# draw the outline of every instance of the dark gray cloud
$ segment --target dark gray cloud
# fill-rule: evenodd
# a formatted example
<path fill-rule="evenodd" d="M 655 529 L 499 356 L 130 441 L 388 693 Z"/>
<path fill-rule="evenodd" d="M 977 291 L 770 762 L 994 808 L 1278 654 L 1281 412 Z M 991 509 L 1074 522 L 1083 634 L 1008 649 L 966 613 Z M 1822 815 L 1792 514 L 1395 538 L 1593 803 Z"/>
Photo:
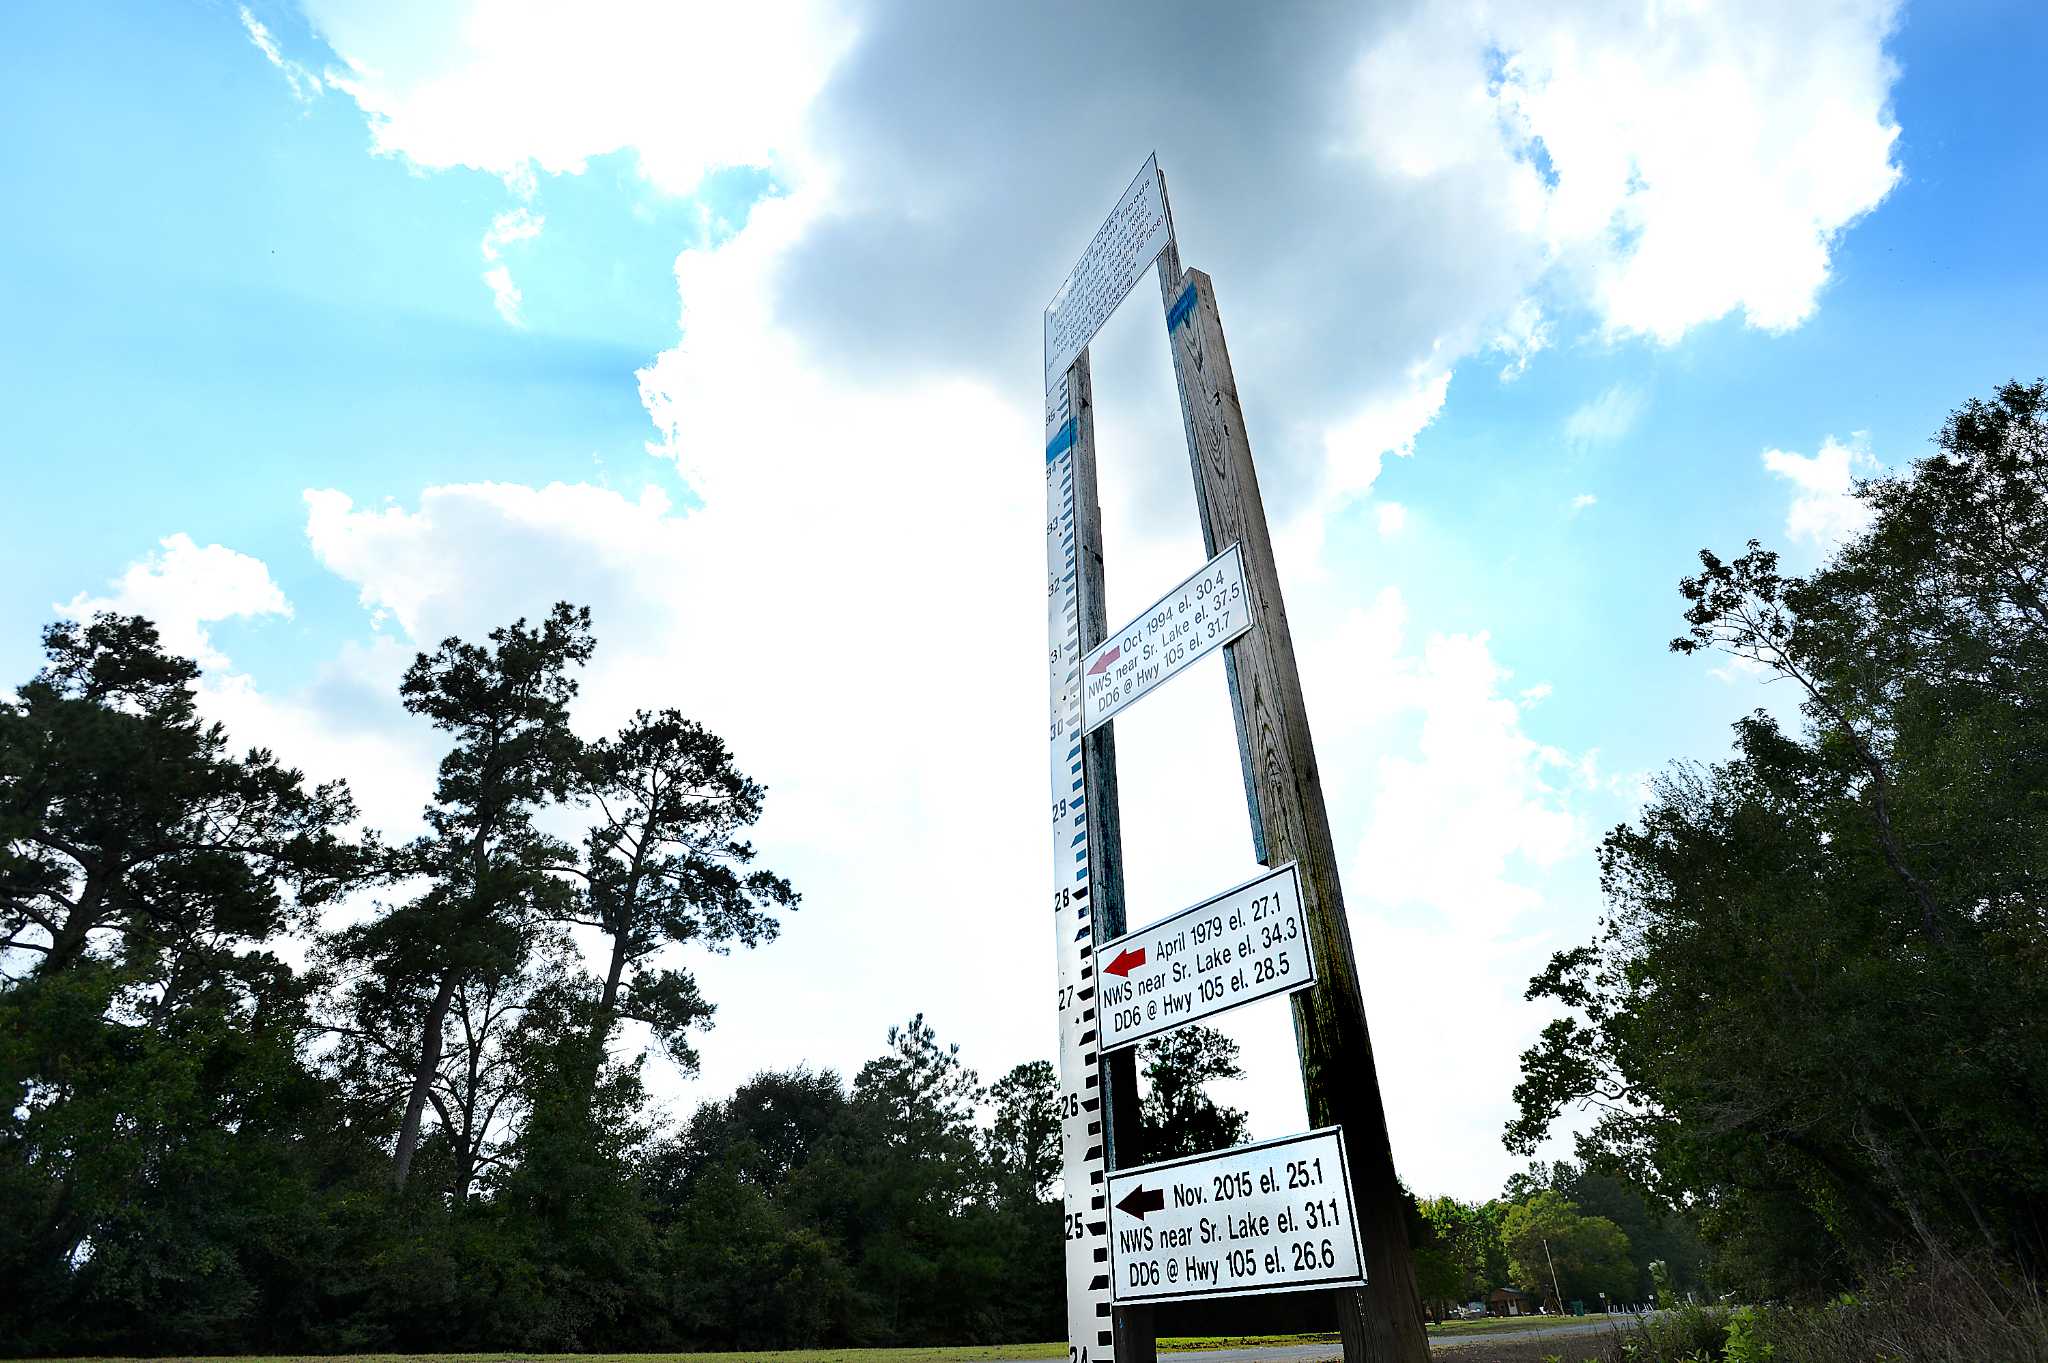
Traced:
<path fill-rule="evenodd" d="M 1510 297 L 1529 262 L 1508 258 L 1469 180 L 1401 185 L 1398 194 L 1341 147 L 1357 137 L 1352 68 L 1379 28 L 1401 16 L 1389 7 L 1160 5 L 889 6 L 866 16 L 858 49 L 838 68 L 812 119 L 821 150 L 846 173 L 833 215 L 812 227 L 786 264 L 777 301 L 779 317 L 837 365 L 865 372 L 969 366 L 1006 385 L 1037 386 L 1040 310 L 1146 154 L 1156 149 L 1167 176 L 1184 261 L 1215 276 L 1243 392 L 1281 505 L 1309 487 L 1323 428 L 1375 392 L 1385 392 L 1431 349 L 1461 299 Z M 1164 360 L 1097 352 L 1098 385 L 1153 381 L 1126 365 Z"/>

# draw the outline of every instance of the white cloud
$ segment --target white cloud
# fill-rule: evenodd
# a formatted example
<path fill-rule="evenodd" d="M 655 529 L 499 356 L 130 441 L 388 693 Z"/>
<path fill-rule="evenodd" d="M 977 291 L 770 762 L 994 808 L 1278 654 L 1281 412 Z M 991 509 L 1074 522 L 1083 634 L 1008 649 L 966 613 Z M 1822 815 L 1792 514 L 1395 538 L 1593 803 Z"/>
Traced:
<path fill-rule="evenodd" d="M 1508 383 L 1521 376 L 1534 356 L 1551 345 L 1554 326 L 1543 314 L 1540 306 L 1533 299 L 1525 298 L 1517 303 L 1499 327 L 1492 342 L 1492 349 L 1508 357 L 1508 363 L 1500 372 L 1500 380 Z"/>
<path fill-rule="evenodd" d="M 481 254 L 488 267 L 482 277 L 492 291 L 497 312 L 507 323 L 516 326 L 524 326 L 521 310 L 523 296 L 503 261 L 505 248 L 513 244 L 538 238 L 544 228 L 545 218 L 524 206 L 497 214 L 480 243 Z"/>
<path fill-rule="evenodd" d="M 1376 506 L 1375 512 L 1378 531 L 1383 536 L 1395 536 L 1405 529 L 1408 517 L 1407 508 L 1399 502 L 1383 501 Z"/>
<path fill-rule="evenodd" d="M 1511 674 L 1498 665 L 1483 634 L 1430 637 L 1417 655 L 1399 655 L 1379 701 L 1420 716 L 1419 740 L 1412 754 L 1385 756 L 1378 763 L 1378 793 L 1356 860 L 1372 869 L 1370 899 L 1385 905 L 1417 904 L 1428 907 L 1455 926 L 1497 935 L 1542 901 L 1533 888 L 1510 873 L 1512 861 L 1546 868 L 1582 845 L 1585 833 L 1548 777 L 1549 769 L 1571 764 L 1523 733 L 1519 698 L 1503 689 Z"/>
<path fill-rule="evenodd" d="M 522 311 L 523 295 L 506 266 L 499 264 L 485 270 L 482 277 L 493 296 L 493 304 L 501 319 L 513 326 L 524 326 Z"/>
<path fill-rule="evenodd" d="M 237 745 L 268 747 L 316 781 L 347 778 L 367 823 L 385 830 L 411 830 L 432 787 L 436 755 L 430 730 L 401 713 L 397 704 L 398 681 L 413 654 L 389 638 L 344 646 L 297 692 L 276 693 L 264 690 L 215 645 L 207 625 L 230 619 L 294 618 L 294 610 L 263 561 L 218 544 L 200 547 L 185 533 L 162 539 L 161 550 L 129 566 L 102 597 L 82 594 L 53 608 L 61 615 L 82 620 L 101 610 L 144 615 L 155 623 L 167 651 L 196 659 L 203 669 L 196 696 L 200 712 L 225 724 Z"/>
<path fill-rule="evenodd" d="M 1480 174 L 1499 181 L 1516 229 L 1536 237 L 1570 288 L 1585 291 L 1609 336 L 1646 335 L 1668 345 L 1691 328 L 1740 310 L 1750 325 L 1777 331 L 1799 324 L 1814 310 L 1835 234 L 1877 205 L 1898 180 L 1888 91 L 1897 71 L 1881 49 L 1897 18 L 1895 0 L 1798 6 L 1769 3 L 1610 7 L 1482 3 L 1426 7 L 1374 46 L 1360 66 L 1361 152 L 1383 167 L 1411 178 Z"/>
<path fill-rule="evenodd" d="M 1870 520 L 1870 508 L 1854 496 L 1854 480 L 1881 474 L 1883 465 L 1868 450 L 1866 433 L 1857 432 L 1846 445 L 1831 435 L 1825 438 L 1818 452 L 1810 457 L 1773 448 L 1763 452 L 1762 461 L 1767 470 L 1791 483 L 1795 493 L 1787 513 L 1786 532 L 1792 538 L 1830 551 L 1862 530 Z"/>
<path fill-rule="evenodd" d="M 1575 515 L 1597 504 L 1598 499 L 1596 495 L 1589 492 L 1578 494 L 1572 498 L 1569 508 L 1571 514 Z"/>
<path fill-rule="evenodd" d="M 100 610 L 142 615 L 155 622 L 164 646 L 171 652 L 197 660 L 207 670 L 226 669 L 230 660 L 214 647 L 206 625 L 224 620 L 292 615 L 292 607 L 262 561 L 217 544 L 200 547 L 182 531 L 160 541 L 160 551 L 130 565 L 102 597 L 84 593 L 52 608 L 64 616 L 84 620 Z"/>
<path fill-rule="evenodd" d="M 252 675 L 230 671 L 206 675 L 198 697 L 201 711 L 224 724 L 236 744 L 267 747 L 314 782 L 346 779 L 365 825 L 401 839 L 424 829 L 419 815 L 432 794 L 440 738 L 427 723 L 405 713 L 398 704 L 398 685 L 415 652 L 396 639 L 380 636 L 365 644 L 350 643 L 316 668 L 307 683 L 289 690 L 265 689 Z"/>
<path fill-rule="evenodd" d="M 828 0 L 703 9 L 621 0 L 566 11 L 493 0 L 452 8 L 310 2 L 308 17 L 342 60 L 330 81 L 359 101 L 381 150 L 430 168 L 466 166 L 501 176 L 531 199 L 537 174 L 577 174 L 593 156 L 628 150 L 657 189 L 685 194 L 720 166 L 771 166 L 782 189 L 812 192 L 804 233 L 775 297 L 796 339 L 850 367 L 899 343 L 921 347 L 916 361 L 1011 376 L 1030 362 L 989 315 L 1029 317 L 1069 262 L 1051 243 L 1084 234 L 1099 206 L 1067 223 L 1074 195 L 1107 157 L 1106 183 L 1121 184 L 1136 153 L 1070 158 L 1106 124 L 1171 128 L 1161 164 L 1202 190 L 1209 265 L 1227 267 L 1235 340 L 1252 334 L 1285 379 L 1271 396 L 1290 426 L 1263 442 L 1267 466 L 1315 467 L 1285 495 L 1323 509 L 1370 486 L 1385 454 L 1413 450 L 1459 361 L 1491 349 L 1511 379 L 1553 342 L 1560 316 L 1590 312 L 1607 337 L 1647 336 L 1665 344 L 1732 311 L 1771 331 L 1796 325 L 1813 311 L 1836 234 L 1882 200 L 1898 177 L 1886 41 L 1897 0 L 1591 8 L 1563 3 L 1419 5 L 1289 26 L 1283 45 L 1247 45 L 1242 14 L 1182 23 L 1181 45 L 1244 65 L 1246 79 L 1195 88 L 1169 78 L 1140 18 L 1106 30 L 1093 14 L 962 12 L 933 17 Z M 490 261 L 499 306 L 517 315 L 516 282 Z M 1059 186 L 1001 168 L 1055 163 L 1067 166 Z M 1094 41 L 1079 49 L 1057 39 L 1070 23 L 1087 23 Z"/>
<path fill-rule="evenodd" d="M 1406 384 L 1367 404 L 1343 422 L 1324 431 L 1323 444 L 1330 471 L 1329 488 L 1339 494 L 1356 494 L 1369 490 L 1378 477 L 1385 456 L 1412 457 L 1416 439 L 1442 409 L 1452 374 L 1447 366 L 1420 365 L 1410 371 Z"/>
<path fill-rule="evenodd" d="M 369 117 L 376 149 L 431 169 L 465 166 L 513 180 L 534 173 L 579 173 L 592 157 L 631 150 L 645 178 L 664 193 L 683 194 L 720 166 L 771 164 L 798 140 L 805 112 L 853 33 L 832 5 L 783 0 L 724 6 L 685 6 L 658 0 L 601 0 L 570 6 L 484 0 L 468 7 L 352 4 L 337 0 L 307 0 L 308 17 L 343 63 L 328 82 L 353 97 Z"/>
<path fill-rule="evenodd" d="M 306 105 L 323 92 L 324 86 L 320 76 L 298 62 L 286 57 L 270 30 L 256 18 L 247 5 L 240 5 L 238 11 L 244 30 L 251 42 L 273 66 L 283 74 L 294 98 Z"/>
<path fill-rule="evenodd" d="M 1642 393 L 1624 384 L 1616 384 L 1576 408 L 1566 419 L 1564 430 L 1567 440 L 1576 447 L 1615 443 L 1626 437 L 1635 427 L 1646 407 L 1646 401 Z"/>
<path fill-rule="evenodd" d="M 1515 1056 L 1543 1022 L 1520 996 L 1547 953 L 1577 935 L 1592 879 L 1572 873 L 1590 847 L 1591 820 L 1581 806 L 1593 755 L 1572 756 L 1538 741 L 1525 730 L 1524 713 L 1551 694 L 1547 682 L 1516 689 L 1484 634 L 1435 634 L 1413 641 L 1407 604 L 1391 586 L 1365 606 L 1299 634 L 1311 710 L 1318 717 L 1318 748 L 1339 826 L 1360 831 L 1340 858 L 1398 1159 L 1417 1185 L 1486 1194 L 1515 1167 L 1498 1143 L 1508 1095 L 1518 1077 Z M 1461 1082 L 1443 1084 L 1445 1067 L 1454 1065 Z"/>

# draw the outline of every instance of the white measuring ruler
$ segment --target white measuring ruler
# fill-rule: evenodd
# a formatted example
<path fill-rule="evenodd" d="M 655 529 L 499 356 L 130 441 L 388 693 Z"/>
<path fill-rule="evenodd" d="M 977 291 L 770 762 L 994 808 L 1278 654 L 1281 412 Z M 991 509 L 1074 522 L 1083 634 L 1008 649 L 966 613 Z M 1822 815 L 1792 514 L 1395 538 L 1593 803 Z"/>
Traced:
<path fill-rule="evenodd" d="M 1105 1146 L 1090 871 L 1081 717 L 1078 550 L 1076 516 L 1075 447 L 1079 426 L 1064 372 L 1054 383 L 1046 398 L 1046 531 L 1049 641 L 1051 814 L 1054 876 L 1052 904 L 1057 956 L 1059 1048 L 1059 1105 L 1064 1195 L 1064 1240 L 1069 1363 L 1113 1363 Z"/>

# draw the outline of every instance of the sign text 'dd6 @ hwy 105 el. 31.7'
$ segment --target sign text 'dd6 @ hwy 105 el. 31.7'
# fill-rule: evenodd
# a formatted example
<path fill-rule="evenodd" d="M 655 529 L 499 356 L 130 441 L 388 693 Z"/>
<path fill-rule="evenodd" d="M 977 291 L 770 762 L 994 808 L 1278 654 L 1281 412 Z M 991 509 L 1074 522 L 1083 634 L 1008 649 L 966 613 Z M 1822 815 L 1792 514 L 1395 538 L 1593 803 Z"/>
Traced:
<path fill-rule="evenodd" d="M 1316 980 L 1296 866 L 1292 862 L 1150 926 L 1104 943 L 1096 952 L 1101 973 L 1100 1008 L 1104 1049 L 1122 1047 L 1266 997 L 1312 986 Z"/>
<path fill-rule="evenodd" d="M 1242 635 L 1253 623 L 1239 546 L 1234 543 L 1192 576 L 1177 586 L 1125 628 L 1112 635 L 1087 655 L 1082 670 L 1082 711 L 1084 732 L 1090 732 L 1204 655 Z"/>
<path fill-rule="evenodd" d="M 1161 1301 L 1363 1284 L 1366 1276 L 1340 1130 L 1334 1127 L 1212 1154 L 1110 1172 L 1112 1285 L 1118 1302 Z"/>

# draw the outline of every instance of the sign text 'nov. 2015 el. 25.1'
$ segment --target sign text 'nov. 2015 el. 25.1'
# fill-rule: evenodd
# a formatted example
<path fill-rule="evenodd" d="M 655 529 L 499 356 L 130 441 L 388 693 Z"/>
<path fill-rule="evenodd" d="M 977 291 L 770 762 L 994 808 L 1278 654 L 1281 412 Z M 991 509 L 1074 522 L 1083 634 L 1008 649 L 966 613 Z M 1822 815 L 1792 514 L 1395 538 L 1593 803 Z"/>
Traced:
<path fill-rule="evenodd" d="M 1119 1303 L 1299 1290 L 1307 1287 L 1362 1284 L 1366 1276 L 1340 1129 L 1327 1128 L 1294 1136 L 1110 1173 L 1112 1292 Z"/>

